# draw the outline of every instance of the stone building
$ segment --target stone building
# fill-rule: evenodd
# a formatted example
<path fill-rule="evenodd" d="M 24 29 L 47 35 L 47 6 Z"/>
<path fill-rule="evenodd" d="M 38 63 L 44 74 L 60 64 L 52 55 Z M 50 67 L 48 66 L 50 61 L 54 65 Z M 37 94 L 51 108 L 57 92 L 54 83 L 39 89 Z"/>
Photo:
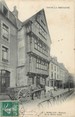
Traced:
<path fill-rule="evenodd" d="M 63 64 L 58 62 L 56 57 L 50 57 L 50 54 L 51 40 L 48 28 L 45 14 L 44 9 L 41 10 L 37 13 L 31 17 L 27 20 L 23 22 L 21 22 L 18 18 L 18 12 L 15 5 L 13 11 L 11 12 L 4 1 L 5 0 L 1 1 L 0 2 L 0 93 L 6 92 L 9 86 L 9 88 L 16 87 L 20 87 L 31 86 L 33 90 L 34 89 L 41 89 L 47 85 L 51 87 L 51 86 L 55 88 L 55 87 L 60 88 L 65 87 L 65 82 L 66 84 L 68 76 L 68 72 L 67 70 Z"/>
<path fill-rule="evenodd" d="M 51 57 L 50 63 L 49 66 L 49 81 L 48 79 L 49 83 L 48 84 L 50 87 L 57 88 L 55 87 L 60 88 L 64 88 L 64 85 L 67 81 L 69 72 L 67 70 L 63 64 L 64 63 L 60 63 L 58 62 L 56 57 Z"/>
<path fill-rule="evenodd" d="M 11 87 L 16 85 L 16 81 L 17 73 L 16 75 L 17 61 L 17 55 L 18 57 L 17 48 L 17 33 L 18 29 L 17 31 L 16 19 L 12 12 L 9 10 L 5 2 L 4 1 L 0 1 L 0 92 L 5 92 L 8 87 Z"/>
<path fill-rule="evenodd" d="M 50 47 L 51 41 L 47 25 L 45 14 L 44 10 L 42 10 L 37 13 L 26 21 L 22 22 L 18 19 L 18 12 L 15 5 L 13 12 L 11 12 L 4 1 L 5 0 L 1 1 L 0 2 L 0 91 L 1 93 L 6 92 L 7 88 L 10 87 L 16 87 L 33 85 L 33 87 L 38 87 L 36 86 L 42 87 L 46 85 L 46 79 L 48 78 L 49 74 L 49 69 L 50 51 Z"/>
<path fill-rule="evenodd" d="M 45 14 L 44 10 L 42 10 L 40 11 L 30 18 L 24 22 L 23 23 L 22 27 L 18 32 L 18 62 L 17 75 L 18 73 L 17 79 L 18 77 L 17 82 L 18 80 L 17 85 L 33 85 L 33 87 L 42 86 L 42 85 L 46 85 L 46 79 L 48 78 L 49 74 L 49 67 L 50 51 L 50 47 L 51 41 L 47 25 Z"/>

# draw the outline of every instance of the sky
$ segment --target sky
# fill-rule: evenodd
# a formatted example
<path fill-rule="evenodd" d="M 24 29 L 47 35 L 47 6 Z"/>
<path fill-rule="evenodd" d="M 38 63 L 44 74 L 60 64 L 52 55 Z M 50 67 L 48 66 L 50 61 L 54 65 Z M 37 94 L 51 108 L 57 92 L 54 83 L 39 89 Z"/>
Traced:
<path fill-rule="evenodd" d="M 69 72 L 74 73 L 75 73 L 75 52 L 74 47 L 75 49 L 74 31 L 74 3 L 73 1 L 75 0 L 59 0 L 61 1 L 57 0 L 5 0 L 7 4 L 9 9 L 12 11 L 13 11 L 13 7 L 16 5 L 17 7 L 18 13 L 19 11 L 18 16 L 21 21 L 23 21 L 29 18 L 33 15 L 39 11 L 43 8 L 44 8 L 47 21 L 48 27 L 49 30 L 52 43 L 51 46 L 51 53 L 50 51 L 51 56 L 56 56 L 58 61 L 64 64 L 65 66 L 69 71 Z"/>

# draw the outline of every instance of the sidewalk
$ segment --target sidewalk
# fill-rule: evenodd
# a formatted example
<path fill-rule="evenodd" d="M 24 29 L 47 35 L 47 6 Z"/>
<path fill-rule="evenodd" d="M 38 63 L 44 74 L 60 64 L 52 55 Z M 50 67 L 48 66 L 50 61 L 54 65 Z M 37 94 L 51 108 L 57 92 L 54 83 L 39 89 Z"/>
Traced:
<path fill-rule="evenodd" d="M 58 89 L 56 92 L 55 90 L 51 93 L 53 93 L 53 96 L 56 96 L 64 93 L 68 91 L 68 89 Z"/>

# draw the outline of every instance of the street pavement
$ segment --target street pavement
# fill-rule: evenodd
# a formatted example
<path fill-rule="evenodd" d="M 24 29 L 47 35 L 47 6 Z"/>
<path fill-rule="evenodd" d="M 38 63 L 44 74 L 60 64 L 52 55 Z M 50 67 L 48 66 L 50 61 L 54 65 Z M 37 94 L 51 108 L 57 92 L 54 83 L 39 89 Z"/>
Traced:
<path fill-rule="evenodd" d="M 40 106 L 38 105 L 42 102 L 46 103 L 47 105 L 47 102 L 49 103 L 50 102 L 50 104 L 53 103 L 54 105 L 55 102 L 50 96 L 49 92 L 45 95 L 47 96 L 42 97 L 44 98 L 36 99 L 32 100 L 28 102 L 24 102 L 21 104 L 25 104 L 27 109 L 27 106 L 30 107 L 36 106 L 34 107 Z M 69 91 L 67 90 L 69 89 L 59 89 L 55 91 L 55 90 L 52 91 L 52 95 L 55 97 L 61 95 L 59 94 L 63 94 Z M 66 96 L 65 95 L 60 98 L 60 102 L 64 101 Z M 51 101 L 44 101 L 46 102 L 43 101 L 46 100 L 50 99 L 51 98 Z"/>
<path fill-rule="evenodd" d="M 39 100 L 41 99 L 34 100 L 28 103 L 22 103 L 22 105 L 20 105 L 20 112 L 21 112 L 22 112 L 22 113 L 20 113 L 22 115 L 22 114 L 23 113 L 23 116 L 23 117 L 27 117 L 25 116 L 30 117 L 62 117 L 60 116 L 65 117 L 75 117 L 75 89 L 74 92 L 64 100 L 62 101 L 56 101 L 52 104 L 48 102 L 43 103 L 43 105 L 39 106 L 38 105 L 39 102 L 43 100 L 44 99 Z M 63 90 L 59 90 L 56 92 L 57 91 L 53 91 L 57 94 L 58 92 L 58 95 L 60 91 L 62 93 L 65 91 Z M 67 91 L 68 91 L 68 89 L 64 90 Z"/>
<path fill-rule="evenodd" d="M 28 102 L 23 102 L 21 103 L 20 101 L 19 110 L 20 116 L 18 117 L 56 117 L 54 116 L 58 117 L 62 116 L 63 117 L 75 117 L 75 89 L 74 92 L 72 94 L 66 97 L 67 92 L 66 94 L 67 91 L 68 93 L 68 89 L 59 89 L 55 91 L 55 90 L 52 91 L 52 95 L 55 96 L 65 93 L 65 95 L 60 97 L 57 102 L 57 100 L 55 100 L 55 101 L 51 99 L 50 101 L 45 101 L 45 102 L 39 105 L 39 103 L 41 103 L 41 102 L 50 98 L 50 92 L 47 93 L 47 96 L 43 97 L 44 98 L 32 100 Z M 6 94 L 4 97 L 4 98 L 8 98 Z M 2 95 L 0 95 L 0 96 L 4 96 Z"/>

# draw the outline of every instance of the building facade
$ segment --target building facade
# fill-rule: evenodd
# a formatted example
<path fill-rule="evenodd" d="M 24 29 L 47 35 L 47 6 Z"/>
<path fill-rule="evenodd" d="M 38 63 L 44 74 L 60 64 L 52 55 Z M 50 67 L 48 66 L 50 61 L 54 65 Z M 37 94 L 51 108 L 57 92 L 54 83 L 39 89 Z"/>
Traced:
<path fill-rule="evenodd" d="M 56 88 L 64 88 L 65 86 L 65 84 L 68 80 L 68 72 L 66 68 L 65 68 L 63 64 L 58 62 L 56 57 L 50 57 L 50 54 L 51 40 L 48 28 L 45 14 L 44 9 L 41 10 L 26 21 L 22 22 L 18 19 L 18 12 L 15 6 L 14 8 L 15 9 L 11 12 L 4 1 L 0 1 L 0 93 L 6 92 L 6 91 L 8 88 L 17 87 L 31 86 L 33 90 L 37 88 L 38 89 L 44 88 L 46 85 L 50 87 Z"/>
<path fill-rule="evenodd" d="M 49 67 L 50 53 L 50 49 L 51 41 L 47 25 L 45 14 L 44 10 L 39 11 L 39 12 L 24 22 L 21 22 L 18 18 L 18 12 L 16 9 L 16 7 L 13 8 L 15 9 L 11 12 L 4 1 L 0 1 L 0 93 L 6 92 L 7 89 L 11 87 L 32 86 L 31 85 L 34 87 L 42 87 L 46 85 L 46 79 L 48 78 L 49 74 Z"/>
<path fill-rule="evenodd" d="M 17 59 L 17 32 L 16 19 L 12 12 L 10 12 L 5 2 L 4 1 L 0 1 L 0 92 L 5 92 L 8 87 L 11 87 L 16 85 L 16 79 L 17 73 L 16 75 Z"/>
<path fill-rule="evenodd" d="M 67 70 L 63 64 L 64 63 L 60 63 L 58 62 L 56 57 L 51 57 L 51 58 L 49 66 L 50 70 L 49 68 L 49 81 L 48 85 L 54 88 L 64 88 L 65 86 L 66 81 L 67 83 L 68 78 L 68 74 L 69 74 Z"/>
<path fill-rule="evenodd" d="M 46 20 L 44 10 L 42 10 L 36 14 L 29 19 L 27 21 L 23 22 L 23 26 L 22 27 L 18 32 L 18 66 L 17 70 L 18 78 L 17 76 L 18 85 L 32 85 L 34 87 L 41 87 L 46 85 L 46 79 L 48 78 L 49 74 L 49 67 L 50 51 L 50 47 L 51 41 L 48 29 Z"/>

